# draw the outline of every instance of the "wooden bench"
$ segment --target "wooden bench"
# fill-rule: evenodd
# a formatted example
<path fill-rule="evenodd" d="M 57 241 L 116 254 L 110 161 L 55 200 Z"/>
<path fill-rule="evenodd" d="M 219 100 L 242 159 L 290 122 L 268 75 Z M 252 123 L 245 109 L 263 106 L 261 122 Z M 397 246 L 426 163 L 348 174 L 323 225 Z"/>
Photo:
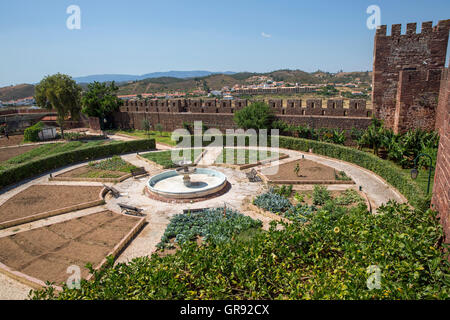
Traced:
<path fill-rule="evenodd" d="M 120 206 L 121 212 L 124 212 L 124 210 L 126 214 L 143 216 L 143 209 L 128 205 L 120 203 L 118 203 L 119 208 Z"/>
<path fill-rule="evenodd" d="M 246 173 L 247 179 L 248 177 L 249 182 L 261 182 L 262 180 L 258 175 L 255 169 L 252 169 L 250 172 Z"/>
<path fill-rule="evenodd" d="M 113 195 L 113 197 L 117 198 L 120 197 L 120 192 L 118 190 L 111 186 L 111 187 L 104 184 L 103 183 L 104 188 Z"/>
<path fill-rule="evenodd" d="M 132 169 L 131 171 L 131 175 L 135 178 L 139 176 L 148 175 L 148 174 L 144 167 L 139 167 L 141 168 Z"/>

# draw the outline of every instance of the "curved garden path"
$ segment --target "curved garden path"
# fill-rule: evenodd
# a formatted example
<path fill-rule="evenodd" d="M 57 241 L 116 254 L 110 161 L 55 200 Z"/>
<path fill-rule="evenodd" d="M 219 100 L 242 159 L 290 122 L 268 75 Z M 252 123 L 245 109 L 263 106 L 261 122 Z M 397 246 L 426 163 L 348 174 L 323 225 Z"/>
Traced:
<path fill-rule="evenodd" d="M 55 223 L 60 222 L 107 209 L 119 212 L 118 202 L 143 208 L 146 215 L 147 224 L 116 260 L 120 262 L 125 262 L 139 256 L 149 255 L 154 251 L 172 216 L 186 209 L 213 207 L 226 205 L 263 222 L 266 229 L 272 219 L 257 213 L 248 210 L 247 205 L 251 198 L 267 189 L 262 183 L 249 183 L 244 172 L 230 168 L 213 166 L 213 168 L 224 173 L 227 177 L 232 186 L 228 192 L 218 197 L 195 203 L 169 203 L 152 200 L 143 193 L 148 177 L 137 179 L 130 178 L 113 186 L 121 192 L 121 197 L 116 199 L 107 194 L 105 205 L 77 211 L 57 216 L 6 229 L 0 230 L 0 237 L 4 237 L 9 235 Z M 308 159 L 346 172 L 367 195 L 375 208 L 391 199 L 401 202 L 406 201 L 400 193 L 375 174 L 354 164 L 313 154 L 284 149 L 279 149 L 280 153 L 288 154 L 290 158 L 268 164 L 255 167 L 264 171 L 264 168 L 302 158 L 303 154 Z M 101 182 L 83 182 L 49 181 L 49 173 L 3 190 L 0 194 L 0 205 L 13 196 L 28 187 L 37 184 L 85 185 L 100 186 Z M 0 274 L 0 299 L 23 299 L 27 297 L 30 288 L 12 279 Z M 123 159 L 139 167 L 144 167 L 151 175 L 162 171 L 158 167 L 140 159 L 135 153 L 122 155 Z M 58 174 L 87 164 L 87 162 L 52 171 L 52 174 Z M 164 150 L 170 147 L 161 145 Z M 118 136 L 121 140 L 126 138 Z"/>

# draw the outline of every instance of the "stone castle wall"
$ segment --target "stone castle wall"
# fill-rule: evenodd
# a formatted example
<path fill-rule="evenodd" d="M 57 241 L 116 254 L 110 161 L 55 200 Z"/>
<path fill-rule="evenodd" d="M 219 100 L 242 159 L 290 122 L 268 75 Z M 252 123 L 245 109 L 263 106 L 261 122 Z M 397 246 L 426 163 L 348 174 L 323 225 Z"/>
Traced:
<path fill-rule="evenodd" d="M 115 125 L 124 128 L 142 129 L 142 120 L 147 119 L 154 128 L 157 123 L 162 124 L 165 130 L 170 131 L 183 127 L 183 122 L 191 123 L 195 121 L 202 121 L 206 126 L 220 129 L 237 128 L 233 120 L 234 113 L 252 102 L 244 99 L 226 100 L 175 99 L 173 100 L 125 101 L 119 112 L 114 115 Z M 266 101 L 274 113 L 276 118 L 291 124 L 302 125 L 308 125 L 313 128 L 339 128 L 349 130 L 353 128 L 365 129 L 371 122 L 372 110 L 366 108 L 366 101 L 362 99 L 353 99 L 349 101 L 349 108 L 344 108 L 344 103 L 342 99 L 332 99 L 327 101 L 326 105 L 322 105 L 322 99 L 308 99 L 304 104 L 302 100 L 296 99 L 288 100 L 285 106 L 280 98 Z"/>
<path fill-rule="evenodd" d="M 447 72 L 441 83 L 441 88 L 438 106 L 437 108 L 436 129 L 440 135 L 440 139 L 435 172 L 432 203 L 433 208 L 439 212 L 440 216 L 440 221 L 444 229 L 446 236 L 446 242 L 450 244 L 450 77 Z"/>
<path fill-rule="evenodd" d="M 417 27 L 416 23 L 408 23 L 406 27 L 406 34 L 401 34 L 401 24 L 392 25 L 391 35 L 387 36 L 387 25 L 378 27 L 375 37 L 374 49 L 372 102 L 376 118 L 384 119 L 386 127 L 391 128 L 398 134 L 412 128 L 433 129 L 435 121 L 438 96 L 440 75 L 445 67 L 446 54 L 450 25 L 450 20 L 443 20 L 433 27 L 432 22 L 423 22 L 420 34 L 416 32 Z M 419 116 L 423 120 L 418 120 Z"/>

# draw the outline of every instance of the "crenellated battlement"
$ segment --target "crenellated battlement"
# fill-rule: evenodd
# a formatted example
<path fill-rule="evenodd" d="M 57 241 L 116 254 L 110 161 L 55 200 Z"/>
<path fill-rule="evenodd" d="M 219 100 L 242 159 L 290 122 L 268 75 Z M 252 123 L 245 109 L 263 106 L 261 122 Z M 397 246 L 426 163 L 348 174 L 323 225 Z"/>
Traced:
<path fill-rule="evenodd" d="M 120 109 L 121 112 L 130 113 L 178 113 L 209 114 L 213 113 L 228 114 L 232 114 L 253 102 L 245 99 L 227 100 L 217 100 L 211 99 L 207 100 L 197 99 L 174 99 L 172 100 L 149 100 L 145 101 L 127 100 Z M 348 108 L 344 108 L 344 99 L 330 99 L 323 103 L 322 99 L 307 99 L 304 105 L 301 99 L 289 99 L 286 104 L 282 99 L 270 99 L 268 100 L 258 100 L 268 104 L 275 115 L 332 116 L 355 117 L 371 117 L 372 111 L 366 108 L 366 100 L 362 99 L 349 99 Z"/>
<path fill-rule="evenodd" d="M 389 36 L 387 33 L 387 25 L 382 25 L 377 28 L 376 33 L 376 37 L 397 38 L 402 36 L 423 35 L 428 36 L 433 33 L 437 33 L 446 32 L 450 26 L 450 19 L 446 20 L 440 20 L 437 25 L 433 27 L 433 21 L 422 22 L 421 27 L 421 31 L 417 33 L 417 23 L 406 23 L 406 33 L 402 34 L 402 24 L 393 24 L 391 27 L 391 32 Z"/>

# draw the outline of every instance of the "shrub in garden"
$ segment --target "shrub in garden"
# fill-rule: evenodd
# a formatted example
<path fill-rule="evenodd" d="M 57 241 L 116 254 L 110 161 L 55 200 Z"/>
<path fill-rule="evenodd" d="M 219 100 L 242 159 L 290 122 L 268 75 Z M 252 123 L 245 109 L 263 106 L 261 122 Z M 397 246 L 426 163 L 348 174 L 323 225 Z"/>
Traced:
<path fill-rule="evenodd" d="M 316 205 L 321 205 L 325 204 L 326 201 L 331 200 L 331 194 L 327 189 L 325 186 L 314 185 L 313 192 L 313 196 L 312 194 L 313 199 L 313 203 Z"/>
<path fill-rule="evenodd" d="M 24 141 L 27 142 L 35 142 L 39 141 L 39 133 L 44 127 L 43 123 L 41 122 L 39 122 L 31 126 L 24 130 Z"/>
<path fill-rule="evenodd" d="M 160 243 L 158 244 L 158 248 L 164 248 L 170 246 L 170 240 L 174 239 L 177 244 L 181 245 L 188 241 L 195 240 L 198 236 L 203 237 L 203 240 L 209 243 L 216 244 L 223 242 L 230 241 L 234 235 L 236 235 L 243 231 L 255 228 L 259 228 L 263 224 L 258 220 L 254 220 L 247 216 L 243 215 L 239 212 L 223 208 L 217 208 L 213 209 L 208 209 L 198 212 L 175 215 L 171 220 L 165 231 Z"/>
<path fill-rule="evenodd" d="M 333 200 L 339 205 L 347 205 L 362 202 L 364 203 L 364 200 L 355 189 L 347 189 L 339 196 L 335 199 Z"/>
<path fill-rule="evenodd" d="M 287 198 L 291 196 L 293 188 L 293 185 L 283 185 L 281 186 L 277 186 L 271 189 L 271 192 L 279 194 L 279 195 L 284 197 Z"/>
<path fill-rule="evenodd" d="M 291 208 L 284 213 L 284 217 L 285 217 L 291 220 L 291 221 L 304 223 L 309 221 L 314 213 L 318 210 L 315 206 L 308 206 L 307 204 L 303 204 L 299 203 L 294 207 Z"/>
<path fill-rule="evenodd" d="M 347 175 L 344 171 L 340 171 L 336 172 L 335 170 L 335 179 L 338 180 L 346 181 L 351 180 L 351 178 L 347 176 Z"/>
<path fill-rule="evenodd" d="M 263 209 L 273 213 L 282 213 L 291 208 L 292 208 L 292 205 L 288 199 L 281 195 L 272 191 L 267 192 L 258 196 L 254 199 L 253 204 Z"/>

